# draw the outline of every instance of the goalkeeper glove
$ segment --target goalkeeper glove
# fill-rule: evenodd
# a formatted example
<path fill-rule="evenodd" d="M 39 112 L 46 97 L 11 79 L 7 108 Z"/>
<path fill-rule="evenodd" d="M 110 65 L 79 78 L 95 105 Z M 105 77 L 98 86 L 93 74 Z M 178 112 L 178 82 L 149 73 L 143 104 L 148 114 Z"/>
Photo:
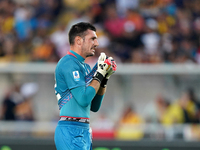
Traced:
<path fill-rule="evenodd" d="M 116 63 L 112 57 L 110 57 L 106 60 L 110 60 L 111 64 L 111 66 L 105 76 L 101 83 L 101 87 L 104 87 L 105 88 L 107 84 L 107 82 L 110 77 L 114 72 L 115 74 L 115 72 L 117 68 L 117 67 Z"/>
<path fill-rule="evenodd" d="M 108 70 L 111 65 L 111 62 L 110 65 L 108 61 L 106 61 L 106 57 L 105 53 L 101 53 L 98 59 L 97 66 L 97 70 L 94 75 L 93 78 L 94 79 L 100 82 L 101 83 L 106 74 Z"/>

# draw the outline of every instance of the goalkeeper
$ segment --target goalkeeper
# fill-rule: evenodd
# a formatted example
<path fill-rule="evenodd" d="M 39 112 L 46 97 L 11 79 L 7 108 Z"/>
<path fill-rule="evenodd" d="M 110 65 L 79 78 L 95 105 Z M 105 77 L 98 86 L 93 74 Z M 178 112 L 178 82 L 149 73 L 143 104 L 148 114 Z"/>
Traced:
<path fill-rule="evenodd" d="M 96 29 L 94 26 L 89 23 L 80 22 L 72 26 L 69 32 L 69 36 L 70 50 L 67 55 L 60 59 L 56 67 L 55 72 L 55 93 L 57 98 L 60 111 L 60 119 L 56 128 L 55 133 L 54 139 L 57 150 L 92 150 L 92 142 L 90 128 L 89 124 L 90 120 L 90 110 L 94 112 L 98 111 L 101 105 L 106 89 L 107 82 L 109 78 L 116 70 L 116 64 L 112 57 L 107 58 L 106 53 L 101 53 L 96 64 L 92 70 L 89 65 L 83 62 L 86 58 L 95 55 L 95 51 L 98 45 L 99 45 L 97 40 Z"/>

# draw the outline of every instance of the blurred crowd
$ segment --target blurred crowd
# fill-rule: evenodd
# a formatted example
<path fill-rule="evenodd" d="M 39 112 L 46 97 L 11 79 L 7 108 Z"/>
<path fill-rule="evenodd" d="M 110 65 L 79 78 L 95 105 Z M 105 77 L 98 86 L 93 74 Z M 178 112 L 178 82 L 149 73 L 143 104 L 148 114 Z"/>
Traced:
<path fill-rule="evenodd" d="M 20 83 L 15 83 L 10 87 L 8 89 L 5 93 L 4 96 L 0 105 L 0 120 L 13 121 L 34 121 L 35 119 L 34 115 L 33 98 L 37 92 L 39 87 L 37 83 L 29 82 L 28 83 L 18 84 Z"/>
<path fill-rule="evenodd" d="M 157 96 L 152 105 L 148 105 L 144 110 L 145 113 L 142 115 L 137 112 L 130 104 L 125 107 L 124 112 L 121 117 L 117 126 L 116 135 L 118 139 L 140 139 L 146 137 L 146 136 L 160 139 L 167 138 L 180 138 L 180 139 L 184 138 L 190 140 L 200 140 L 200 125 L 199 127 L 200 119 L 200 102 L 195 93 L 194 88 L 188 88 L 183 91 L 177 99 L 170 100 L 161 95 Z M 151 131 L 156 131 L 156 134 L 151 134 L 151 132 L 143 132 L 146 130 L 140 125 L 149 123 L 154 124 L 159 124 L 166 127 L 166 131 L 159 130 L 159 125 L 155 130 L 154 126 L 152 129 L 148 128 L 148 131 L 153 130 Z M 189 127 L 180 128 L 182 124 Z M 174 129 L 170 130 L 173 125 Z M 177 125 L 177 130 L 176 128 Z"/>
<path fill-rule="evenodd" d="M 125 103 L 123 110 L 121 114 L 116 122 L 114 122 L 110 119 L 102 112 L 98 118 L 95 118 L 95 120 L 92 124 L 93 129 L 95 138 L 103 138 L 110 139 L 114 138 L 122 140 L 139 140 L 145 138 L 153 138 L 161 140 L 162 139 L 181 139 L 196 140 L 200 140 L 200 125 L 199 127 L 200 119 L 200 103 L 197 97 L 193 88 L 189 88 L 182 91 L 177 99 L 170 100 L 161 95 L 161 94 L 156 97 L 154 101 L 143 108 L 143 113 L 138 113 L 134 107 L 134 103 Z M 165 129 L 161 128 L 165 126 Z"/>
<path fill-rule="evenodd" d="M 185 90 L 184 90 L 177 99 L 173 100 L 166 99 L 166 98 L 161 95 L 158 95 L 154 102 L 154 107 L 149 109 L 150 110 L 146 109 L 146 116 L 145 118 L 146 122 L 158 122 L 164 125 L 183 124 L 196 124 L 200 123 L 200 103 L 198 98 L 197 97 L 193 88 L 189 88 Z"/>
<path fill-rule="evenodd" d="M 68 32 L 72 24 L 82 21 L 92 22 L 97 27 L 100 46 L 96 55 L 103 51 L 112 56 L 121 63 L 200 63 L 200 0 L 81 0 L 81 5 L 79 0 L 31 0 L 27 1 L 21 0 L 0 0 L 0 62 L 56 62 L 69 51 Z M 95 57 L 88 60 L 89 64 L 95 61 Z"/>

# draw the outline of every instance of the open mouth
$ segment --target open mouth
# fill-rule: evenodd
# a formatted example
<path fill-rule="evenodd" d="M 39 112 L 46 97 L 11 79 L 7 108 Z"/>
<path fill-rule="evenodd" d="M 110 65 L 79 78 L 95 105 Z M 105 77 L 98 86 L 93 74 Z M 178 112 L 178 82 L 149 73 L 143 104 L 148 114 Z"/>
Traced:
<path fill-rule="evenodd" d="M 94 51 L 96 50 L 94 46 L 91 50 L 93 51 L 91 52 L 96 52 Z"/>

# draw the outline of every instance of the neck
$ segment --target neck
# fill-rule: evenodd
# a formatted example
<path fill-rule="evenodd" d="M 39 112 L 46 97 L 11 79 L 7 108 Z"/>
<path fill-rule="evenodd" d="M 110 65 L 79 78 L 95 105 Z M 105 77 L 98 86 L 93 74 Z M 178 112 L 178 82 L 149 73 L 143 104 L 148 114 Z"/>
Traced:
<path fill-rule="evenodd" d="M 81 49 L 78 48 L 73 46 L 70 46 L 70 50 L 74 51 L 75 52 L 81 56 L 85 59 L 86 58 L 83 54 L 81 50 Z"/>

